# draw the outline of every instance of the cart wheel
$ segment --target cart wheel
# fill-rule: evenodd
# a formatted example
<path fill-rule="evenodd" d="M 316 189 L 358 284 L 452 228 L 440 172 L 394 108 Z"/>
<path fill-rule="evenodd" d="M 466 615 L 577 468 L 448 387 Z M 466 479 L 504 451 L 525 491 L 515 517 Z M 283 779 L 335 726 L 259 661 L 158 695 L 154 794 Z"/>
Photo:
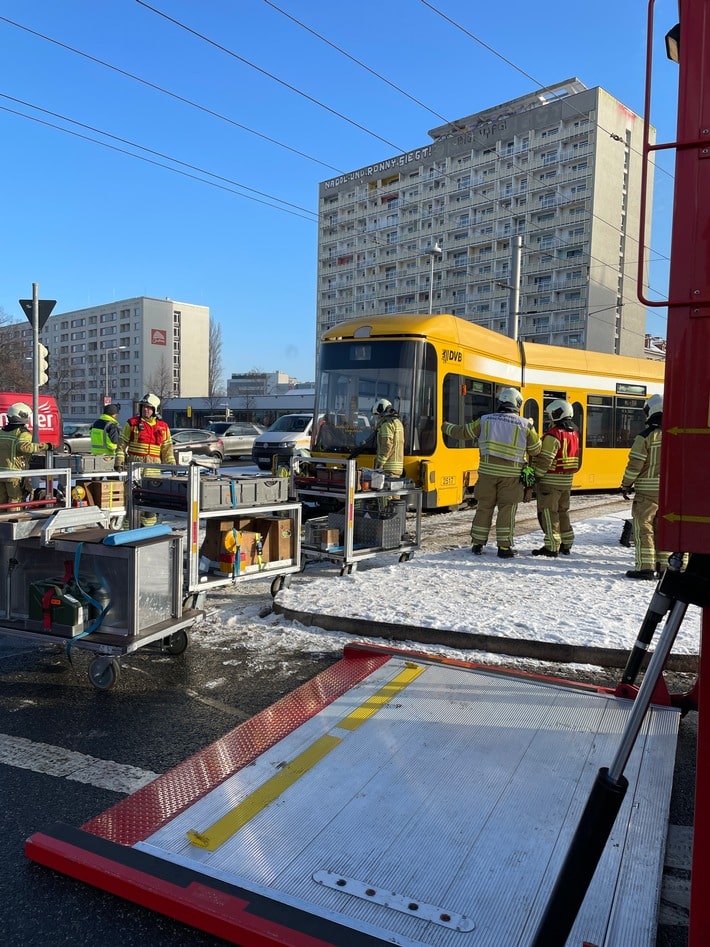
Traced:
<path fill-rule="evenodd" d="M 112 688 L 116 683 L 120 674 L 120 663 L 115 659 L 110 657 L 102 656 L 94 659 L 90 664 L 88 670 L 89 680 L 94 687 L 99 690 L 106 691 Z"/>
<path fill-rule="evenodd" d="M 405 552 L 400 555 L 399 560 L 400 563 L 408 561 L 413 558 L 413 554 L 408 552 Z"/>
<path fill-rule="evenodd" d="M 357 563 L 351 563 L 343 566 L 340 571 L 340 575 L 343 576 L 347 575 L 351 575 L 355 573 L 357 569 Z"/>
<path fill-rule="evenodd" d="M 187 630 L 180 629 L 166 638 L 162 639 L 162 650 L 167 653 L 173 655 L 179 655 L 185 652 L 189 644 L 190 639 Z"/>

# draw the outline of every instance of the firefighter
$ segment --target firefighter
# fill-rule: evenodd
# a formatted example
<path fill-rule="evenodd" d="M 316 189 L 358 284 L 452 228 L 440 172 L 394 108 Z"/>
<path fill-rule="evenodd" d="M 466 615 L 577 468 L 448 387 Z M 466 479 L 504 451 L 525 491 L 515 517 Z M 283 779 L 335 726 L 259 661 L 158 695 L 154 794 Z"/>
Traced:
<path fill-rule="evenodd" d="M 121 432 L 116 453 L 115 468 L 118 472 L 125 470 L 127 462 L 151 461 L 154 463 L 175 465 L 175 459 L 170 429 L 166 422 L 159 418 L 160 399 L 154 393 L 147 393 L 139 402 L 138 415 L 128 419 Z M 143 526 L 154 525 L 157 521 L 157 516 L 152 513 L 143 512 L 140 519 Z M 151 470 L 143 467 L 142 476 L 151 476 Z"/>
<path fill-rule="evenodd" d="M 24 402 L 18 402 L 9 407 L 7 413 L 7 422 L 0 432 L 0 470 L 24 471 L 28 468 L 30 455 L 42 451 L 50 450 L 52 445 L 48 443 L 33 443 L 31 434 L 27 426 L 32 416 L 32 408 Z M 19 505 L 7 508 L 7 504 L 23 502 L 29 490 L 23 477 L 0 478 L 0 512 L 16 512 L 22 509 Z"/>
<path fill-rule="evenodd" d="M 542 438 L 542 449 L 533 462 L 536 484 L 538 522 L 545 535 L 543 546 L 532 551 L 533 556 L 557 557 L 558 552 L 569 556 L 574 540 L 574 534 L 569 515 L 571 489 L 573 476 L 579 467 L 579 435 L 573 420 L 573 410 L 570 403 L 562 399 L 555 399 L 545 409 L 545 413 L 551 424 Z"/>
<path fill-rule="evenodd" d="M 626 572 L 626 577 L 638 580 L 655 580 L 656 570 L 660 570 L 667 559 L 669 553 L 659 553 L 656 548 L 656 532 L 659 501 L 659 491 L 663 397 L 660 393 L 647 398 L 643 409 L 647 422 L 646 426 L 636 437 L 630 450 L 620 489 L 625 499 L 630 499 L 630 492 L 635 490 L 632 505 L 632 515 L 635 556 L 635 568 Z"/>
<path fill-rule="evenodd" d="M 121 433 L 117 420 L 120 410 L 120 404 L 112 403 L 105 406 L 103 412 L 93 424 L 90 431 L 91 443 L 91 453 L 97 455 L 115 455 Z"/>
<path fill-rule="evenodd" d="M 404 466 L 404 428 L 400 418 L 390 401 L 382 397 L 373 405 L 372 414 L 377 421 L 376 440 L 376 451 L 375 468 L 394 478 L 402 476 Z"/>
<path fill-rule="evenodd" d="M 519 390 L 508 386 L 498 393 L 496 410 L 464 425 L 457 425 L 445 421 L 442 425 L 442 433 L 457 440 L 477 440 L 480 452 L 480 459 L 476 489 L 477 506 L 471 529 L 473 555 L 482 555 L 491 527 L 494 510 L 497 506 L 496 528 L 497 554 L 499 558 L 512 558 L 516 554 L 513 548 L 516 511 L 524 492 L 521 475 L 526 459 L 536 456 L 541 451 L 541 441 L 532 423 L 519 415 L 524 400 Z"/>

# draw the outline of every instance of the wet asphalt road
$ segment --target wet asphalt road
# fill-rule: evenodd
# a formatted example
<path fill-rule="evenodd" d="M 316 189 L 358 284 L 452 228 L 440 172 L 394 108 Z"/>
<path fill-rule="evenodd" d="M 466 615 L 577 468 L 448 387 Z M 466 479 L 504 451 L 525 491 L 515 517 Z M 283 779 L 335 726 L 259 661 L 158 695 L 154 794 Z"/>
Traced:
<path fill-rule="evenodd" d="M 96 692 L 89 684 L 86 671 L 91 654 L 75 650 L 70 664 L 61 645 L 40 646 L 0 635 L 0 761 L 0 784 L 3 802 L 0 818 L 4 864 L 0 879 L 3 902 L 3 942 L 9 945 L 59 945 L 94 942 L 110 947 L 144 944 L 207 945 L 221 941 L 29 862 L 22 851 L 27 836 L 58 821 L 78 826 L 120 800 L 125 793 L 97 784 L 95 780 L 84 783 L 56 774 L 36 751 L 38 744 L 113 762 L 122 773 L 126 767 L 162 774 L 336 661 L 338 655 L 300 652 L 254 655 L 253 649 L 230 648 L 231 678 L 216 700 L 209 684 L 225 674 L 223 653 L 196 646 L 177 658 L 144 649 L 126 657 L 119 684 L 109 693 Z M 692 825 L 696 714 L 691 714 L 681 722 L 670 823 L 681 826 Z M 425 548 L 443 548 L 467 544 L 470 512 L 424 517 Z M 683 947 L 688 940 L 681 910 L 665 914 L 674 921 L 659 928 L 658 947 Z M 239 590 L 251 604 L 271 605 L 268 584 L 255 582 Z M 585 680 L 614 685 L 619 672 L 585 672 Z M 598 513 L 591 498 L 580 498 L 577 515 L 581 517 Z M 693 680 L 676 674 L 669 679 L 672 690 L 686 690 Z M 667 872 L 682 887 L 687 884 L 687 871 L 681 868 Z M 549 673 L 570 678 L 569 666 L 549 667 Z M 525 529 L 525 515 L 518 520 L 521 531 Z"/>

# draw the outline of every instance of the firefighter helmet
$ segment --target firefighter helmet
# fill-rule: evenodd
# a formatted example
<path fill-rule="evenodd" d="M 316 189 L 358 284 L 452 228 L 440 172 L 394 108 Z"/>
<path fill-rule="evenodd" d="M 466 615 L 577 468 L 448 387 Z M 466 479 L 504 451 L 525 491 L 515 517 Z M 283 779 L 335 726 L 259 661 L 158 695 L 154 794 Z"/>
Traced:
<path fill-rule="evenodd" d="M 555 399 L 546 406 L 545 413 L 549 416 L 552 421 L 556 422 L 565 419 L 571 419 L 573 416 L 573 409 L 570 403 L 562 399 Z"/>
<path fill-rule="evenodd" d="M 643 410 L 647 418 L 650 418 L 655 415 L 663 412 L 663 394 L 653 394 L 646 399 Z"/>
<path fill-rule="evenodd" d="M 161 402 L 157 395 L 153 393 L 146 393 L 140 401 L 138 405 L 145 405 L 152 408 L 155 413 L 157 413 L 160 407 Z"/>
<path fill-rule="evenodd" d="M 381 416 L 393 412 L 393 407 L 390 401 L 384 398 L 380 398 L 372 407 L 372 414 Z"/>
<path fill-rule="evenodd" d="M 514 411 L 518 413 L 522 407 L 523 401 L 522 395 L 516 388 L 510 387 L 506 387 L 501 390 L 497 396 L 498 405 L 502 408 Z"/>
<path fill-rule="evenodd" d="M 10 406 L 7 411 L 8 423 L 25 424 L 32 418 L 32 409 L 27 403 L 19 402 Z"/>

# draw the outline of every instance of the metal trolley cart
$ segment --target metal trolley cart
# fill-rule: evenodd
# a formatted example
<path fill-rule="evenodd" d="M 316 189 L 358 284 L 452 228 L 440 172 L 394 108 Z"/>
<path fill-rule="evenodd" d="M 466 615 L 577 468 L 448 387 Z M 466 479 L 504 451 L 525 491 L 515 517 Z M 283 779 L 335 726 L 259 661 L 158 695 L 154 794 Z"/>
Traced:
<path fill-rule="evenodd" d="M 97 652 L 88 669 L 90 682 L 100 690 L 109 690 L 117 681 L 120 670 L 118 657 L 159 641 L 162 651 L 180 655 L 189 645 L 188 628 L 204 616 L 200 610 L 183 608 L 183 536 L 166 527 L 133 531 L 111 531 L 110 524 L 114 511 L 96 506 L 71 507 L 71 471 L 67 467 L 36 472 L 47 479 L 47 497 L 55 495 L 52 486 L 57 483 L 56 499 L 43 502 L 54 503 L 54 508 L 17 510 L 0 513 L 0 567 L 4 581 L 0 582 L 0 633 L 43 642 L 65 643 L 67 649 L 76 648 Z"/>
<path fill-rule="evenodd" d="M 201 603 L 208 589 L 256 579 L 271 579 L 271 595 L 290 584 L 292 573 L 300 571 L 301 545 L 301 503 L 289 498 L 289 478 L 258 475 L 226 475 L 211 467 L 193 463 L 186 467 L 169 465 L 131 465 L 129 472 L 131 487 L 128 500 L 129 518 L 132 525 L 139 526 L 141 513 L 170 514 L 187 518 L 186 537 L 185 592 L 195 605 Z"/>
<path fill-rule="evenodd" d="M 421 532 L 422 492 L 409 481 L 385 479 L 380 489 L 373 489 L 371 481 L 363 480 L 354 459 L 343 462 L 295 462 L 292 475 L 299 497 L 305 502 L 310 500 L 340 508 L 324 517 L 307 520 L 302 548 L 304 564 L 310 559 L 325 559 L 341 564 L 340 575 L 350 574 L 356 570 L 358 562 L 385 553 L 398 553 L 400 562 L 410 559 L 416 549 L 420 548 Z M 407 510 L 413 513 L 408 523 Z"/>

